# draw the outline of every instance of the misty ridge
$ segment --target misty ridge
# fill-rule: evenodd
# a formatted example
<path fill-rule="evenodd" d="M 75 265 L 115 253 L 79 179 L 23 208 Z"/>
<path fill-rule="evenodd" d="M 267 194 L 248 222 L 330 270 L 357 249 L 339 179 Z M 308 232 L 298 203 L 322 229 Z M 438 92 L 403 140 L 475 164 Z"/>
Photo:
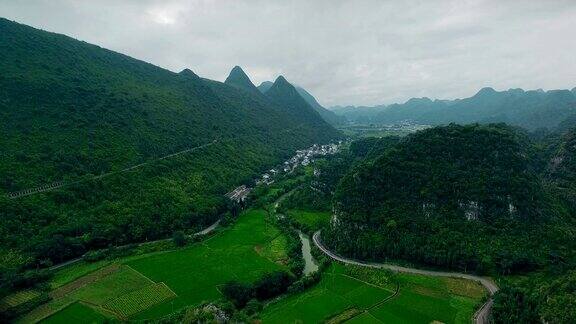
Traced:
<path fill-rule="evenodd" d="M 329 108 L 335 113 L 346 118 L 347 122 L 360 123 L 392 124 L 407 120 L 418 123 L 434 125 L 450 123 L 495 123 L 502 122 L 532 130 L 543 128 L 554 130 L 558 128 L 567 129 L 576 119 L 576 88 L 569 90 L 554 90 L 544 91 L 540 89 L 525 91 L 521 89 L 512 89 L 504 91 L 496 91 L 491 88 L 483 88 L 477 94 L 468 98 L 452 100 L 432 100 L 428 98 L 412 98 L 402 104 L 381 105 L 372 107 L 357 106 L 336 106 Z"/>

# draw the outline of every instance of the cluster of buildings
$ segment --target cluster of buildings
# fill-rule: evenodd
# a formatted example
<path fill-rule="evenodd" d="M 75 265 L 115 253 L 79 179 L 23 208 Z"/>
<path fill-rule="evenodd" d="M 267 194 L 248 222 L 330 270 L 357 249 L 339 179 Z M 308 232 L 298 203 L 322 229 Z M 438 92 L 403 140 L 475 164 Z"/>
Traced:
<path fill-rule="evenodd" d="M 306 166 L 313 162 L 315 157 L 320 156 L 324 156 L 334 154 L 338 152 L 342 141 L 337 142 L 339 143 L 326 144 L 322 145 L 315 144 L 307 149 L 301 150 L 297 150 L 295 155 L 291 158 L 287 160 L 280 166 L 271 169 L 264 173 L 261 178 L 256 181 L 257 184 L 264 184 L 269 185 L 273 183 L 275 176 L 281 172 L 288 173 L 293 172 L 298 166 Z"/>
<path fill-rule="evenodd" d="M 267 171 L 256 181 L 256 185 L 262 184 L 269 185 L 273 183 L 276 176 L 281 173 L 289 173 L 294 171 L 298 166 L 306 166 L 313 162 L 315 157 L 320 156 L 332 155 L 338 152 L 342 141 L 336 143 L 321 145 L 315 144 L 307 149 L 302 150 L 298 150 L 294 156 L 286 161 L 281 165 Z M 236 188 L 225 195 L 229 199 L 239 203 L 244 201 L 252 189 L 244 185 L 243 185 Z"/>
<path fill-rule="evenodd" d="M 238 203 L 243 202 L 251 191 L 251 188 L 248 187 L 244 185 L 241 185 L 233 190 L 233 191 L 227 193 L 225 196 L 231 200 L 232 200 Z"/>

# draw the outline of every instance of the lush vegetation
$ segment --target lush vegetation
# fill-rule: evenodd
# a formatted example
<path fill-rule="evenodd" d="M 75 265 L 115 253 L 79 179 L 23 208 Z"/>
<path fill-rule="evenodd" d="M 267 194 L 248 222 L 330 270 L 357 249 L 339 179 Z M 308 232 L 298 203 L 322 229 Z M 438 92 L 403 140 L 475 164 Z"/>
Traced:
<path fill-rule="evenodd" d="M 278 271 L 266 274 L 252 284 L 245 284 L 235 281 L 230 281 L 225 284 L 222 289 L 222 293 L 236 305 L 237 307 L 244 308 L 250 300 L 255 299 L 262 301 L 272 298 L 285 293 L 294 280 L 294 278 L 290 273 L 283 271 Z"/>
<path fill-rule="evenodd" d="M 61 35 L 49 33 L 0 19 L 0 152 L 0 293 L 5 294 L 23 280 L 16 278 L 25 269 L 46 266 L 79 256 L 92 249 L 169 237 L 176 231 L 192 232 L 213 222 L 231 208 L 222 195 L 236 186 L 250 181 L 262 171 L 292 154 L 294 150 L 329 140 L 339 135 L 302 99 L 292 98 L 293 87 L 286 82 L 270 96 L 198 77 L 190 70 L 174 73 L 135 59 Z M 48 184 L 62 181 L 65 186 L 53 191 L 10 200 L 5 194 Z"/>
<path fill-rule="evenodd" d="M 295 85 L 295 88 L 302 98 L 321 116 L 324 120 L 333 125 L 340 125 L 345 123 L 346 119 L 342 116 L 337 115 L 336 113 L 323 107 L 310 93 L 301 87 Z M 265 93 L 273 86 L 273 82 L 269 81 L 263 81 L 257 88 L 260 92 Z"/>
<path fill-rule="evenodd" d="M 498 322 L 538 321 L 542 318 L 561 323 L 574 316 L 565 311 L 553 316 L 558 304 L 570 305 L 574 302 L 569 272 L 576 267 L 575 249 L 575 169 L 574 131 L 563 134 L 551 132 L 529 133 L 500 124 L 496 125 L 452 125 L 425 130 L 404 138 L 363 139 L 354 142 L 339 155 L 317 164 L 316 176 L 308 183 L 319 190 L 303 190 L 292 199 L 288 199 L 281 205 L 308 211 L 336 211 L 336 221 L 329 226 L 324 225 L 323 240 L 342 254 L 365 260 L 404 262 L 430 267 L 452 268 L 497 276 L 502 290 L 496 297 L 494 318 Z M 332 198 L 333 202 L 327 206 L 317 204 L 317 197 Z M 322 178 L 322 170 L 329 170 L 328 177 Z"/>
<path fill-rule="evenodd" d="M 315 323 L 326 321 L 335 323 L 348 320 L 359 323 L 384 321 L 398 323 L 414 322 L 429 323 L 436 320 L 446 323 L 469 323 L 476 306 L 482 300 L 484 293 L 482 287 L 475 283 L 457 279 L 435 278 L 396 274 L 381 270 L 333 264 L 323 275 L 321 281 L 314 287 L 300 294 L 292 295 L 268 306 L 260 313 L 263 323 L 292 323 L 296 322 Z"/>
<path fill-rule="evenodd" d="M 533 270 L 551 261 L 552 257 L 572 258 L 572 251 L 563 247 L 571 241 L 571 234 L 562 231 L 567 215 L 565 210 L 557 207 L 558 201 L 546 191 L 531 160 L 533 147 L 526 137 L 503 125 L 469 126 L 451 125 L 423 131 L 410 136 L 376 158 L 352 169 L 341 181 L 335 194 L 338 224 L 326 232 L 326 240 L 341 253 L 364 259 L 402 259 L 427 265 L 449 267 L 462 270 L 503 274 Z"/>
<path fill-rule="evenodd" d="M 54 278 L 54 289 L 48 292 L 52 300 L 33 311 L 20 320 L 25 322 L 38 320 L 56 313 L 55 318 L 66 318 L 67 310 L 66 306 L 79 301 L 93 305 L 97 305 L 119 319 L 158 319 L 190 306 L 195 307 L 203 303 L 221 300 L 226 296 L 226 282 L 236 281 L 238 285 L 250 287 L 247 291 L 251 298 L 268 299 L 270 293 L 277 294 L 284 292 L 294 279 L 286 264 L 290 264 L 286 245 L 274 243 L 284 235 L 271 220 L 265 210 L 250 210 L 241 214 L 234 224 L 202 242 L 179 248 L 172 244 L 172 250 L 138 255 L 124 256 L 108 263 L 95 262 L 97 269 L 89 267 L 89 263 L 70 266 L 59 271 Z M 264 253 L 272 244 L 277 251 L 273 254 Z M 80 273 L 80 276 L 71 276 L 69 272 Z M 58 313 L 63 308 L 64 315 Z"/>

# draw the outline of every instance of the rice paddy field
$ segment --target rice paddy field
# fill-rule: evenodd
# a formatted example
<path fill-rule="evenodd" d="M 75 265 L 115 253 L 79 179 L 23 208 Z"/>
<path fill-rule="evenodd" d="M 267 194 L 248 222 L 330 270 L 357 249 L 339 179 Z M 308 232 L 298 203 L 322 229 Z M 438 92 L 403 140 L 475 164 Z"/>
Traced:
<path fill-rule="evenodd" d="M 477 283 L 465 280 L 400 274 L 393 274 L 385 270 L 362 268 L 333 264 L 327 271 L 318 285 L 300 294 L 283 299 L 266 307 L 261 315 L 263 323 L 310 323 L 327 322 L 338 323 L 342 322 L 359 323 L 430 323 L 435 321 L 446 323 L 470 323 L 472 316 L 485 294 L 483 287 Z"/>
<path fill-rule="evenodd" d="M 63 322 L 74 323 L 83 312 L 89 321 L 101 322 L 109 317 L 121 320 L 152 319 L 167 315 L 183 307 L 222 298 L 218 288 L 226 282 L 233 279 L 245 282 L 253 282 L 265 273 L 286 268 L 283 264 L 287 258 L 285 247 L 285 240 L 278 229 L 267 221 L 268 214 L 262 210 L 248 210 L 241 215 L 233 226 L 202 242 L 181 249 L 126 258 L 116 262 L 80 263 L 64 268 L 57 272 L 50 286 L 54 288 L 50 294 L 53 300 L 39 307 L 19 320 L 21 323 L 48 322 L 54 323 Z M 102 316 L 93 316 L 93 311 Z"/>

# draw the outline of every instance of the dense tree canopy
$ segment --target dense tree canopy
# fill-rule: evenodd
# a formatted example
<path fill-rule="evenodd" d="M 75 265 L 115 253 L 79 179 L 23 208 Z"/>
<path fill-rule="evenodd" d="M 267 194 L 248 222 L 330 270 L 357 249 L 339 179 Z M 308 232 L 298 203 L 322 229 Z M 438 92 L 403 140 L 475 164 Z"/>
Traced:
<path fill-rule="evenodd" d="M 326 232 L 326 240 L 342 253 L 362 258 L 377 259 L 391 258 L 408 260 L 434 266 L 444 266 L 481 272 L 492 271 L 503 274 L 520 271 L 528 271 L 548 262 L 552 254 L 572 254 L 558 245 L 552 246 L 551 242 L 566 242 L 571 234 L 562 231 L 559 219 L 566 211 L 555 207 L 555 200 L 547 193 L 530 159 L 534 155 L 529 140 L 520 133 L 504 125 L 448 125 L 419 132 L 402 140 L 392 148 L 386 150 L 379 156 L 354 167 L 339 182 L 335 195 L 336 225 Z"/>
<path fill-rule="evenodd" d="M 45 32 L 0 18 L 0 153 L 0 259 L 15 252 L 34 257 L 20 263 L 50 264 L 80 255 L 89 249 L 167 237 L 179 230 L 193 231 L 212 222 L 229 208 L 223 194 L 254 177 L 299 149 L 318 143 L 326 143 L 340 134 L 321 119 L 303 99 L 278 102 L 274 97 L 291 96 L 293 87 L 287 83 L 272 96 L 201 78 L 188 69 L 175 73 L 123 55 L 61 35 Z M 57 190 L 9 200 L 5 194 L 48 184 L 61 181 L 68 185 Z M 293 108 L 302 113 L 292 113 Z"/>

